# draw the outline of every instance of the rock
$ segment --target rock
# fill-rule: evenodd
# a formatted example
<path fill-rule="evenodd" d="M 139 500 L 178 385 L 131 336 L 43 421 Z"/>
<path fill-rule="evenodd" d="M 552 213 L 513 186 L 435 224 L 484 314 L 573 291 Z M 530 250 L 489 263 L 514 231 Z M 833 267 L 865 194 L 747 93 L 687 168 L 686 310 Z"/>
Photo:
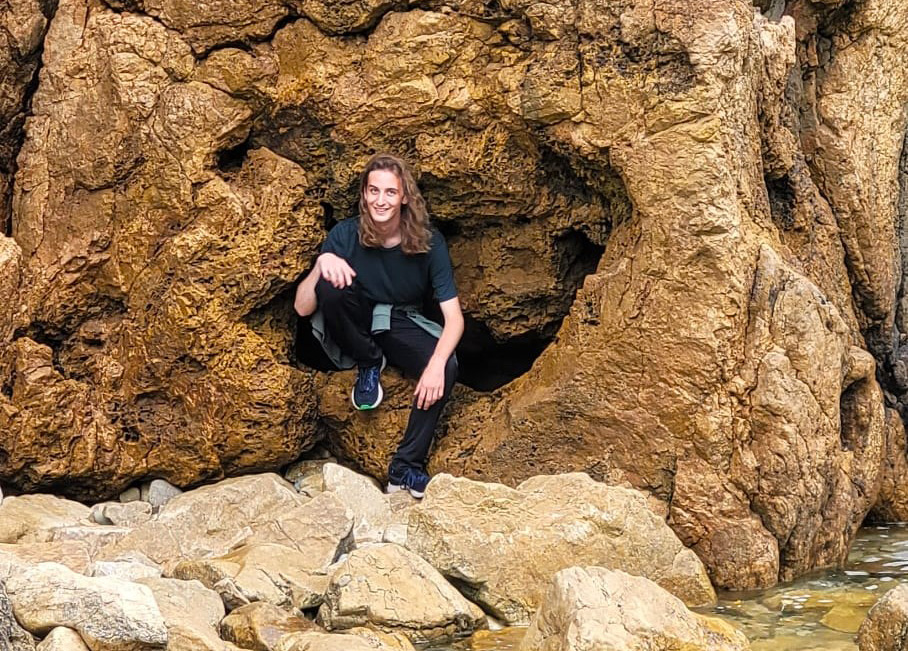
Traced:
<path fill-rule="evenodd" d="M 462 591 L 491 614 L 507 623 L 526 623 L 539 604 L 545 588 L 557 571 L 578 563 L 593 563 L 646 576 L 693 606 L 715 603 L 715 594 L 701 562 L 650 509 L 645 496 L 639 492 L 595 482 L 582 473 L 533 477 L 514 489 L 498 484 L 487 484 L 441 474 L 432 479 L 422 503 L 410 511 L 407 547 L 448 577 L 456 578 Z"/>
<path fill-rule="evenodd" d="M 872 607 L 858 630 L 857 641 L 860 651 L 903 651 L 907 648 L 905 631 L 908 630 L 908 586 L 898 585 L 882 596 L 876 604 Z"/>
<path fill-rule="evenodd" d="M 21 249 L 13 239 L 0 234 L 0 296 L 15 297 L 18 293 L 21 280 L 22 254 Z M 11 300 L 0 307 L 0 342 L 6 342 L 11 338 L 15 325 L 15 317 Z M 7 197 L 9 193 L 9 187 L 6 183 L 6 175 L 0 171 L 0 197 Z M 11 408 L 8 398 L 0 392 L 0 405 L 5 405 L 7 410 Z M 0 223 L 5 222 L 8 218 L 4 211 L 0 211 Z"/>
<path fill-rule="evenodd" d="M 325 573 L 327 563 L 295 549 L 276 544 L 262 543 L 242 546 L 225 555 L 217 557 L 183 561 L 177 564 L 172 573 L 173 577 L 186 580 L 196 579 L 209 588 L 217 592 L 230 610 L 257 601 L 264 601 L 278 606 L 301 610 L 320 605 L 328 585 L 328 578 Z"/>
<path fill-rule="evenodd" d="M 127 503 L 113 502 L 100 503 L 92 507 L 92 518 L 96 523 L 104 525 L 114 525 L 131 528 L 141 525 L 152 518 L 152 505 L 144 501 L 132 501 Z"/>
<path fill-rule="evenodd" d="M 329 491 L 339 498 L 352 513 L 354 521 L 352 535 L 354 545 L 359 546 L 366 543 L 382 541 L 385 525 L 393 518 L 388 498 L 373 480 L 356 473 L 335 463 L 326 463 L 322 469 L 324 491 Z"/>
<path fill-rule="evenodd" d="M 141 578 L 156 578 L 162 575 L 162 568 L 145 557 L 145 561 L 133 560 L 101 561 L 93 562 L 87 574 L 94 577 L 111 577 L 129 581 L 136 581 Z"/>
<path fill-rule="evenodd" d="M 289 467 L 284 474 L 284 478 L 293 484 L 295 489 L 302 494 L 310 497 L 325 490 L 322 470 L 325 465 L 329 463 L 336 463 L 336 459 L 320 459 L 304 460 L 296 462 Z"/>
<path fill-rule="evenodd" d="M 63 626 L 76 630 L 92 651 L 133 651 L 140 648 L 164 648 L 167 643 L 167 630 L 151 591 L 146 586 L 111 578 L 90 578 L 74 573 L 64 566 L 53 563 L 42 563 L 35 566 L 16 568 L 8 579 L 6 586 L 15 616 L 25 629 L 37 635 L 44 635 L 54 627 Z"/>
<path fill-rule="evenodd" d="M 4 583 L 0 582 L 0 650 L 5 651 L 34 651 L 36 646 L 34 639 L 29 632 L 23 629 L 16 621 Z"/>
<path fill-rule="evenodd" d="M 37 646 L 37 651 L 88 651 L 89 648 L 82 639 L 80 635 L 74 629 L 63 627 L 56 627 L 50 631 L 44 639 Z"/>
<path fill-rule="evenodd" d="M 224 606 L 217 594 L 206 588 L 197 581 L 186 581 L 162 578 L 142 578 L 137 581 L 151 590 L 167 628 L 167 651 L 234 651 L 235 647 L 219 638 L 217 631 L 218 624 L 225 614 Z"/>
<path fill-rule="evenodd" d="M 8 497 L 0 504 L 0 542 L 8 543 L 27 542 L 46 542 L 51 540 L 56 529 L 80 524 L 90 517 L 90 509 L 79 503 L 49 495 L 23 495 Z"/>
<path fill-rule="evenodd" d="M 154 509 L 158 509 L 170 500 L 184 491 L 162 479 L 156 479 L 141 486 L 141 498 L 148 503 Z"/>
<path fill-rule="evenodd" d="M 722 620 L 695 614 L 688 610 L 682 602 L 648 579 L 598 567 L 572 567 L 557 573 L 519 648 L 523 651 L 542 649 L 554 651 L 591 651 L 595 649 L 683 649 L 693 651 L 747 650 L 751 648 L 744 634 Z"/>
<path fill-rule="evenodd" d="M 54 528 L 51 533 L 51 541 L 85 541 L 93 551 L 109 545 L 114 544 L 129 534 L 133 530 L 128 527 L 107 526 L 99 525 L 75 525 Z"/>
<path fill-rule="evenodd" d="M 352 634 L 333 634 L 314 632 L 305 632 L 301 633 L 293 633 L 283 636 L 274 651 L 400 651 L 400 646 L 389 646 L 379 639 L 367 638 Z"/>
<path fill-rule="evenodd" d="M 141 492 L 139 487 L 131 487 L 120 493 L 118 500 L 122 503 L 128 503 L 141 500 Z"/>
<path fill-rule="evenodd" d="M 324 603 L 319 610 L 318 621 L 329 630 L 341 630 L 364 625 L 381 631 L 403 633 L 414 643 L 437 642 L 464 636 L 485 625 L 485 616 L 479 608 L 462 597 L 443 577 L 421 558 L 399 546 L 391 544 L 379 544 L 355 550 L 339 563 L 331 577 Z"/>
<path fill-rule="evenodd" d="M 85 541 L 77 540 L 52 542 L 19 544 L 0 544 L 0 560 L 6 559 L 19 564 L 36 564 L 44 562 L 52 562 L 62 564 L 78 574 L 89 574 L 92 561 L 92 557 L 96 550 Z"/>
<path fill-rule="evenodd" d="M 155 562 L 171 568 L 181 561 L 222 555 L 242 544 L 274 542 L 298 550 L 308 555 L 313 567 L 325 566 L 334 560 L 343 539 L 349 534 L 353 522 L 339 500 L 329 493 L 309 499 L 298 495 L 288 483 L 273 473 L 231 479 L 183 493 L 163 506 L 155 519 L 137 528 L 115 544 L 107 546 L 99 555 L 99 560 L 108 560 L 125 551 L 141 551 Z"/>
<path fill-rule="evenodd" d="M 364 639 L 376 649 L 392 649 L 396 651 L 415 651 L 414 647 L 407 636 L 400 632 L 388 633 L 364 627 L 356 627 L 345 631 L 346 634 Z"/>
<path fill-rule="evenodd" d="M 284 635 L 297 632 L 318 631 L 322 630 L 319 626 L 305 618 L 294 615 L 270 603 L 260 601 L 237 607 L 221 620 L 219 630 L 222 637 L 240 647 L 254 651 L 272 651 Z"/>
<path fill-rule="evenodd" d="M 894 409 L 886 409 L 884 453 L 882 457 L 881 483 L 878 499 L 867 518 L 872 522 L 900 522 L 908 519 L 908 484 L 903 479 L 908 476 L 908 451 L 906 451 L 906 433 L 903 421 Z"/>

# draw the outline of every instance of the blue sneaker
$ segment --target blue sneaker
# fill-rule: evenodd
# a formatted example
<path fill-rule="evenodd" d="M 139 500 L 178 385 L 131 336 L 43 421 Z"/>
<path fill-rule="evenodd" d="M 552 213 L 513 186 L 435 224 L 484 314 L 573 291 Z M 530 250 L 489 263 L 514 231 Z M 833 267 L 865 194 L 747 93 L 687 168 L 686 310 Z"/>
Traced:
<path fill-rule="evenodd" d="M 407 489 L 414 498 L 421 499 L 430 480 L 430 476 L 418 468 L 406 467 L 401 471 L 389 470 L 389 480 L 386 493 L 392 493 Z"/>
<path fill-rule="evenodd" d="M 351 399 L 354 407 L 358 410 L 370 410 L 378 407 L 383 398 L 383 391 L 380 381 L 380 375 L 385 366 L 386 360 L 383 356 L 380 364 L 365 367 L 359 366 L 357 378 L 351 393 Z"/>

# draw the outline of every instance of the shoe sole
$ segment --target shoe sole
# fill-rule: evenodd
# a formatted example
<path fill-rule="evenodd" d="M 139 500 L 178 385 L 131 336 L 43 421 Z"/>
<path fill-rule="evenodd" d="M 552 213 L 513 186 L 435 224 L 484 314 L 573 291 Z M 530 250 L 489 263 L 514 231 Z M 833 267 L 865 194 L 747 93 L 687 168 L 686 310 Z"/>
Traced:
<path fill-rule="evenodd" d="M 422 499 L 424 496 L 424 492 L 417 491 L 411 488 L 406 487 L 402 485 L 397 485 L 389 483 L 386 488 L 386 493 L 389 494 L 395 493 L 403 490 L 407 490 L 411 496 L 417 499 Z"/>
<path fill-rule="evenodd" d="M 379 380 L 378 389 L 378 396 L 376 401 L 374 404 L 361 406 L 356 404 L 354 396 L 355 394 L 355 385 L 351 390 L 350 399 L 351 397 L 351 402 L 355 409 L 361 411 L 366 411 L 375 409 L 380 405 L 383 399 L 383 389 Z M 386 359 L 383 354 L 381 367 L 379 373 L 381 373 L 386 367 Z"/>

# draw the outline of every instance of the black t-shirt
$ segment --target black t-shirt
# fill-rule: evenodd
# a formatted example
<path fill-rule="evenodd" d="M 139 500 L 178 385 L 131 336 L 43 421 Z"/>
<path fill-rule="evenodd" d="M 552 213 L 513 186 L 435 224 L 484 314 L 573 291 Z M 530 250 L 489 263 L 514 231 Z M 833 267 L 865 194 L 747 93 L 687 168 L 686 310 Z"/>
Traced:
<path fill-rule="evenodd" d="M 431 228 L 430 250 L 426 253 L 410 255 L 405 254 L 399 245 L 390 248 L 376 247 L 362 247 L 358 237 L 359 218 L 350 218 L 340 222 L 332 228 L 322 248 L 322 253 L 330 252 L 346 260 L 357 274 L 355 279 L 368 299 L 377 303 L 387 303 L 397 306 L 421 306 L 431 288 L 438 303 L 457 297 L 452 267 L 445 239 L 437 229 Z"/>

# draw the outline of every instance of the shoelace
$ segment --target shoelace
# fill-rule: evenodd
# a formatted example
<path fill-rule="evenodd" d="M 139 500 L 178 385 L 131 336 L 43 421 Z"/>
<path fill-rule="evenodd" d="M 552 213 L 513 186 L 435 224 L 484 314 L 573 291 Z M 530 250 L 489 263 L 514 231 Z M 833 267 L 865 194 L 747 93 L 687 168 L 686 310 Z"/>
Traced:
<path fill-rule="evenodd" d="M 364 370 L 360 375 L 360 382 L 362 389 L 366 392 L 370 392 L 374 390 L 378 382 L 380 371 L 378 365 Z"/>
<path fill-rule="evenodd" d="M 411 468 L 407 468 L 404 472 L 403 477 L 401 481 L 402 485 L 409 487 L 414 487 L 420 484 L 427 483 L 428 475 L 418 470 Z"/>

